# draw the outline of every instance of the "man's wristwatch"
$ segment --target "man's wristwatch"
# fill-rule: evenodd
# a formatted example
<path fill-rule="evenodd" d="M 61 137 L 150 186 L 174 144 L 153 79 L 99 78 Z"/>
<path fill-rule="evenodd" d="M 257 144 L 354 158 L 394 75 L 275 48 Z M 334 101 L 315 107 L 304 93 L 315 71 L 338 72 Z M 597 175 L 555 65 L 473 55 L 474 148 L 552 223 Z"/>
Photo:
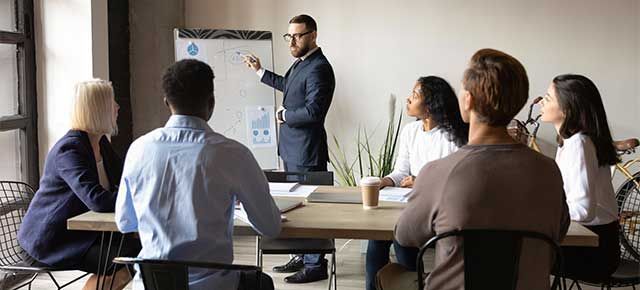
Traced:
<path fill-rule="evenodd" d="M 277 119 L 283 122 L 284 122 L 283 115 L 284 110 L 281 110 L 277 112 Z"/>

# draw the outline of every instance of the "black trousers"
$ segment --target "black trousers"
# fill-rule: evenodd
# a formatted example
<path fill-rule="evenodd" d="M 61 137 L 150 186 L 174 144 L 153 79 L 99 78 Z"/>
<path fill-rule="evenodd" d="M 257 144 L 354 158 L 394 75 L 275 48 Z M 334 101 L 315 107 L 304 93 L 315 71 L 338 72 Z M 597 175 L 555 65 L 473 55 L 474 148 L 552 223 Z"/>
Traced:
<path fill-rule="evenodd" d="M 619 264 L 620 252 L 618 222 L 616 221 L 608 224 L 591 226 L 584 226 L 599 236 L 599 247 L 562 247 L 565 267 L 564 271 L 565 277 L 578 280 L 596 282 L 601 281 L 609 277 L 615 271 Z"/>

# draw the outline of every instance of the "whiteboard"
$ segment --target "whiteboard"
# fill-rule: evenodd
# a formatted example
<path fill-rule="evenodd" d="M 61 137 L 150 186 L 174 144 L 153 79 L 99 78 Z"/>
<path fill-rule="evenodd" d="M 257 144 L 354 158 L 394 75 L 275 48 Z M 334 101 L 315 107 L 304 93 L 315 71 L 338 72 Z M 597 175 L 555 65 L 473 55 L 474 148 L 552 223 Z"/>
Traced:
<path fill-rule="evenodd" d="M 248 147 L 252 152 L 262 169 L 277 169 L 278 165 L 276 122 L 275 117 L 275 89 L 261 83 L 255 72 L 243 63 L 242 56 L 251 53 L 259 57 L 263 68 L 273 71 L 272 33 L 267 31 L 225 30 L 211 29 L 174 29 L 175 60 L 194 58 L 207 63 L 212 67 L 215 76 L 214 83 L 215 106 L 213 116 L 207 123 L 217 132 L 227 137 L 238 141 Z"/>

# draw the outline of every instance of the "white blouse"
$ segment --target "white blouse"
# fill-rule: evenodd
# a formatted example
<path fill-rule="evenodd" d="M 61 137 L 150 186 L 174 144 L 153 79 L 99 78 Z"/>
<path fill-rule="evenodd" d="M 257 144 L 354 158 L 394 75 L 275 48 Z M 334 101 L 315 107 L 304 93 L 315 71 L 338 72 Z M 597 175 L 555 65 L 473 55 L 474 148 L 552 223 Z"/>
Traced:
<path fill-rule="evenodd" d="M 99 180 L 100 185 L 105 189 L 109 191 L 110 185 L 106 172 L 104 165 L 103 160 L 100 161 L 96 163 L 97 167 Z"/>
<path fill-rule="evenodd" d="M 411 175 L 416 176 L 422 167 L 428 162 L 442 158 L 458 150 L 458 146 L 452 141 L 448 140 L 448 134 L 443 129 L 436 127 L 426 132 L 423 127 L 423 122 L 419 120 L 408 124 L 403 128 L 399 139 L 399 149 L 393 172 L 390 173 L 387 177 L 391 178 L 396 186 L 400 186 L 402 179 Z"/>
<path fill-rule="evenodd" d="M 617 205 L 611 179 L 610 166 L 598 166 L 598 161 L 595 146 L 589 137 L 581 133 L 577 133 L 569 138 L 564 140 L 563 145 L 559 147 L 556 156 L 556 160 L 562 175 L 571 220 L 577 221 L 585 225 L 601 225 L 610 223 L 617 220 Z"/>

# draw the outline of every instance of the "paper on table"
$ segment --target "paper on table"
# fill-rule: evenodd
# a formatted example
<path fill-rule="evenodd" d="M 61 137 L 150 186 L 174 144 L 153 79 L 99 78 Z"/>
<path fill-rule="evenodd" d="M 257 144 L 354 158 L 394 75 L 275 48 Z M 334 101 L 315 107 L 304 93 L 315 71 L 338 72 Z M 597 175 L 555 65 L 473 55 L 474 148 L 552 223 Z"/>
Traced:
<path fill-rule="evenodd" d="M 245 208 L 239 207 L 241 208 L 236 208 L 234 211 L 234 219 L 236 219 L 253 226 L 251 222 L 249 220 L 247 212 L 243 209 Z M 281 214 L 281 221 L 285 221 L 286 219 L 286 215 Z"/>
<path fill-rule="evenodd" d="M 299 183 L 291 182 L 288 183 L 284 182 L 269 182 L 269 187 L 271 192 L 277 191 L 278 192 L 291 192 L 295 190 L 299 185 Z"/>
<path fill-rule="evenodd" d="M 300 185 L 292 191 L 288 192 L 289 191 L 277 191 L 271 190 L 271 195 L 274 196 L 280 196 L 297 197 L 301 197 L 305 198 L 307 197 L 318 188 L 318 186 L 302 185 Z"/>
<path fill-rule="evenodd" d="M 405 202 L 407 202 L 409 193 L 412 191 L 412 188 L 390 187 L 386 187 L 380 190 L 380 195 L 379 199 L 382 201 Z"/>

